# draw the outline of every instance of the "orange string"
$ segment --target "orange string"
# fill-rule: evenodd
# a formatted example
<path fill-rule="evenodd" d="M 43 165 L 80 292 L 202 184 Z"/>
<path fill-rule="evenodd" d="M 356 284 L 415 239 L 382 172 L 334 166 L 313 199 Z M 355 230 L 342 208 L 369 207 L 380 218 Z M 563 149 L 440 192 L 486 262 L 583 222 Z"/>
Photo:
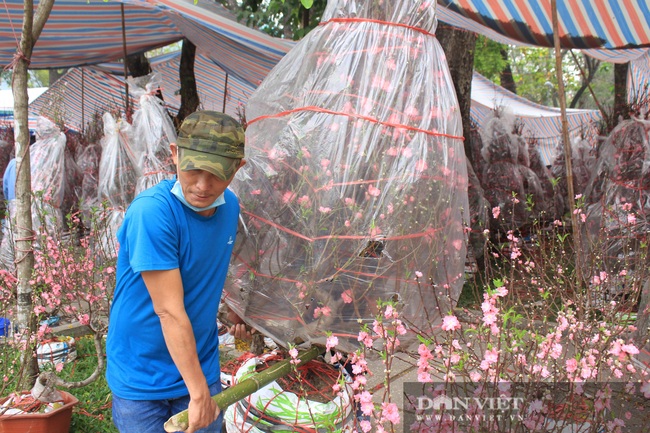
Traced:
<path fill-rule="evenodd" d="M 318 25 L 323 25 L 327 24 L 331 22 L 336 22 L 343 23 L 350 22 L 354 23 L 367 22 L 390 26 L 394 26 L 401 27 L 416 31 L 424 34 L 428 36 L 435 37 L 435 34 L 432 33 L 421 28 L 405 24 L 385 21 L 373 19 L 365 18 L 333 18 L 327 21 L 322 22 Z"/>
<path fill-rule="evenodd" d="M 261 221 L 266 224 L 299 238 L 309 242 L 314 242 L 318 240 L 343 239 L 346 240 L 365 240 L 370 237 L 367 235 L 326 235 L 314 237 L 309 237 L 281 225 L 242 209 L 242 213 L 246 214 L 250 217 Z M 384 240 L 400 240 L 418 238 L 431 236 L 431 235 L 440 230 L 441 229 L 430 229 L 423 232 L 382 238 Z"/>
<path fill-rule="evenodd" d="M 308 111 L 344 116 L 357 119 L 364 120 L 389 127 L 408 130 L 422 133 L 433 136 L 440 136 L 460 140 L 464 140 L 464 137 L 451 135 L 413 127 L 408 125 L 398 124 L 382 121 L 372 117 L 351 113 L 340 112 L 315 106 L 306 106 L 280 112 L 275 114 L 260 116 L 249 121 L 248 125 L 264 119 L 277 118 L 283 117 L 297 112 Z"/>

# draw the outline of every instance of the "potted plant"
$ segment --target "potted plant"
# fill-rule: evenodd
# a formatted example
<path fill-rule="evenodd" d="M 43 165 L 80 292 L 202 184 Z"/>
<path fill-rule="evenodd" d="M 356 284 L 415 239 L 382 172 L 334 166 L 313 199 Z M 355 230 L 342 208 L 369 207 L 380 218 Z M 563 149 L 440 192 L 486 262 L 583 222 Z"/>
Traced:
<path fill-rule="evenodd" d="M 73 407 L 78 403 L 78 399 L 68 392 L 60 392 L 56 402 L 46 403 L 41 401 L 28 393 L 15 394 L 0 400 L 0 433 L 22 433 L 28 431 L 34 433 L 68 433 L 70 425 Z"/>
<path fill-rule="evenodd" d="M 36 237 L 35 262 L 31 283 L 33 311 L 30 321 L 35 327 L 19 330 L 7 325 L 2 339 L 3 349 L 0 358 L 0 396 L 6 396 L 0 399 L 0 432 L 68 432 L 73 408 L 79 402 L 68 390 L 84 386 L 99 378 L 104 368 L 103 338 L 107 330 L 107 316 L 114 278 L 115 249 L 105 250 L 105 243 L 100 241 L 111 236 L 102 236 L 106 226 L 105 209 L 95 210 L 84 225 L 76 213 L 63 224 L 44 222 L 53 215 L 44 212 L 44 207 L 35 206 L 34 217 L 41 221 Z M 52 320 L 46 320 L 54 316 L 60 317 L 67 327 L 82 327 L 82 333 L 93 335 L 98 365 L 84 381 L 68 382 L 57 376 L 66 361 L 71 361 L 72 339 L 57 336 Z M 0 271 L 0 315 L 10 321 L 15 312 L 17 278 L 14 273 L 4 269 Z M 30 374 L 30 363 L 36 363 L 36 374 Z"/>

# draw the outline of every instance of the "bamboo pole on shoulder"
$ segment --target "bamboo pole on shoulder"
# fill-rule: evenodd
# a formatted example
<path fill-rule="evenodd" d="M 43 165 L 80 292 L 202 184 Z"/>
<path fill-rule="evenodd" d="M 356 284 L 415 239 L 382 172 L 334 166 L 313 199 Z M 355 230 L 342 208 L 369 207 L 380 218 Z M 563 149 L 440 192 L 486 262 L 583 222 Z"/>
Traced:
<path fill-rule="evenodd" d="M 316 345 L 310 348 L 300 353 L 297 358 L 299 362 L 296 366 L 291 364 L 291 360 L 287 359 L 278 363 L 263 371 L 258 373 L 212 397 L 217 404 L 222 412 L 229 406 L 255 392 L 278 378 L 285 376 L 292 372 L 294 368 L 303 365 L 309 361 L 314 359 L 324 350 Z M 188 420 L 188 411 L 184 410 L 170 418 L 164 425 L 165 432 L 180 432 L 185 431 L 189 427 Z"/>
<path fill-rule="evenodd" d="M 578 224 L 578 219 L 576 213 L 574 183 L 572 167 L 572 152 L 568 128 L 568 124 L 566 106 L 566 98 L 562 70 L 561 48 L 560 44 L 558 12 L 557 7 L 557 0 L 551 0 L 553 32 L 556 66 L 556 74 L 558 85 L 558 96 L 561 112 L 561 118 L 562 136 L 566 169 L 567 180 L 568 200 L 572 224 L 573 243 L 575 258 L 576 282 L 578 290 L 583 286 L 582 265 L 582 260 L 580 255 L 582 252 L 582 245 L 580 231 Z"/>

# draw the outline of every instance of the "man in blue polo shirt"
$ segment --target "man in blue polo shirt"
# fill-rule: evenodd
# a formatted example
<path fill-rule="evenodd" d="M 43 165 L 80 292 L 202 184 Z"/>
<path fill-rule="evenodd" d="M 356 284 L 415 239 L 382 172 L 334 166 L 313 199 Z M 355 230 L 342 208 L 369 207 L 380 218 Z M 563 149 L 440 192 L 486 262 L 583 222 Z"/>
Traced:
<path fill-rule="evenodd" d="M 120 247 L 117 264 L 117 282 L 111 307 L 107 347 L 107 380 L 113 394 L 113 419 L 120 433 L 161 433 L 168 417 L 189 408 L 189 432 L 221 433 L 222 415 L 211 396 L 221 391 L 219 362 L 217 313 L 236 235 L 240 208 L 235 194 L 227 188 L 238 170 L 244 165 L 244 131 L 240 124 L 229 116 L 213 111 L 200 111 L 188 116 L 180 127 L 177 142 L 170 145 L 172 157 L 177 169 L 176 179 L 164 181 L 138 195 L 130 205 L 117 235 Z"/>
<path fill-rule="evenodd" d="M 5 170 L 3 177 L 3 191 L 4 199 L 8 201 L 14 199 L 15 199 L 15 193 L 16 171 L 16 161 L 13 157 L 9 162 Z"/>

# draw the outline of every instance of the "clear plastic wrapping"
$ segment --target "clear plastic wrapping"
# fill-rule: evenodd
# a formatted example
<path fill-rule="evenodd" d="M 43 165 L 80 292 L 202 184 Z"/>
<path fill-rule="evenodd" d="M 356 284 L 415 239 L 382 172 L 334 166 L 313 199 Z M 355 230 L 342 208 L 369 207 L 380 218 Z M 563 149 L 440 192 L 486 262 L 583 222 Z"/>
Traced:
<path fill-rule="evenodd" d="M 127 121 L 121 118 L 116 120 L 110 112 L 103 115 L 104 135 L 101 140 L 102 152 L 99 168 L 98 197 L 100 201 L 108 200 L 111 206 L 117 208 L 126 208 L 134 198 L 136 184 L 141 172 L 138 166 L 139 151 L 134 145 L 132 127 Z"/>
<path fill-rule="evenodd" d="M 61 208 L 63 203 L 67 184 L 68 184 L 66 166 L 66 137 L 55 124 L 41 116 L 37 122 L 37 127 L 36 131 L 37 139 L 30 148 L 31 182 L 32 191 L 41 195 L 42 199 L 54 207 Z"/>
<path fill-rule="evenodd" d="M 360 323 L 373 324 L 378 299 L 398 301 L 404 321 L 412 329 L 430 329 L 455 305 L 463 284 L 467 242 L 464 230 L 469 224 L 466 163 L 458 105 L 443 52 L 433 33 L 436 26 L 435 3 L 421 1 L 385 2 L 329 1 L 321 24 L 297 44 L 276 66 L 250 98 L 247 107 L 247 165 L 238 173 L 232 186 L 241 200 L 243 226 L 235 246 L 231 283 L 226 286 L 226 300 L 232 309 L 281 345 L 309 341 L 324 343 L 328 331 L 338 336 L 341 350 L 356 350 Z M 405 345 L 416 340 L 414 332 L 401 337 Z"/>
<path fill-rule="evenodd" d="M 541 206 L 540 218 L 542 222 L 547 222 L 557 220 L 561 220 L 565 212 L 564 205 L 565 201 L 556 193 L 551 172 L 544 164 L 540 154 L 535 145 L 535 142 L 531 142 L 529 145 L 530 169 L 537 175 L 543 194 L 543 202 Z"/>
<path fill-rule="evenodd" d="M 99 205 L 98 190 L 99 164 L 101 157 L 101 146 L 94 143 L 89 143 L 78 156 L 77 163 L 82 173 L 82 177 L 79 196 L 81 209 L 85 218 L 89 217 L 89 210 Z"/>
<path fill-rule="evenodd" d="M 165 108 L 161 99 L 155 95 L 162 82 L 157 74 L 151 74 L 131 81 L 131 94 L 139 100 L 139 108 L 135 111 L 133 119 L 133 135 L 135 142 L 135 147 L 141 151 L 138 164 L 141 170 L 141 175 L 137 181 L 135 192 L 136 194 L 157 184 L 163 180 L 172 177 L 175 172 L 171 158 L 170 143 L 176 141 L 176 133 L 171 119 Z"/>
<path fill-rule="evenodd" d="M 638 120 L 625 120 L 618 125 L 600 146 L 596 166 L 585 191 L 586 220 L 584 226 L 585 238 L 588 246 L 585 250 L 589 255 L 587 259 L 596 255 L 602 262 L 595 265 L 594 272 L 605 270 L 611 275 L 615 275 L 621 271 L 632 272 L 639 266 L 646 266 L 646 260 L 634 256 L 647 249 L 648 234 L 650 229 L 650 121 Z M 601 267 L 604 263 L 605 269 Z"/>
<path fill-rule="evenodd" d="M 594 148 L 586 139 L 577 139 L 572 142 L 571 152 L 572 156 L 571 164 L 574 183 L 574 195 L 584 195 L 588 185 L 596 167 L 596 153 Z M 557 203 L 561 203 L 562 208 L 565 214 L 569 210 L 566 168 L 563 145 L 561 144 L 551 169 L 553 177 L 557 180 L 556 193 L 558 197 Z"/>
<path fill-rule="evenodd" d="M 12 273 L 16 271 L 15 258 L 14 229 L 17 223 L 16 218 L 17 200 L 14 199 L 7 202 L 7 208 L 5 212 L 5 217 L 2 221 L 2 238 L 0 241 L 0 269 L 4 269 Z M 36 233 L 40 230 L 44 230 L 51 233 L 64 228 L 64 221 L 61 209 L 41 200 L 32 200 L 32 228 Z M 35 241 L 33 246 L 36 250 L 40 248 L 39 244 Z"/>
<path fill-rule="evenodd" d="M 481 153 L 485 162 L 484 171 L 482 176 L 485 196 L 492 208 L 501 208 L 500 217 L 492 221 L 493 228 L 497 228 L 502 232 L 519 229 L 525 231 L 529 229 L 532 223 L 543 210 L 544 202 L 544 193 L 539 179 L 536 173 L 526 165 L 529 161 L 529 152 L 523 137 L 515 133 L 511 132 L 512 128 L 505 119 L 496 116 L 489 120 L 482 131 L 483 148 Z M 535 204 L 532 209 L 527 201 L 531 201 Z"/>
<path fill-rule="evenodd" d="M 15 222 L 16 206 L 16 199 L 7 200 L 4 218 L 3 217 L 1 226 L 2 232 L 2 237 L 0 240 L 0 269 L 4 269 L 12 273 L 15 271 L 15 254 L 14 245 L 13 226 Z"/>

